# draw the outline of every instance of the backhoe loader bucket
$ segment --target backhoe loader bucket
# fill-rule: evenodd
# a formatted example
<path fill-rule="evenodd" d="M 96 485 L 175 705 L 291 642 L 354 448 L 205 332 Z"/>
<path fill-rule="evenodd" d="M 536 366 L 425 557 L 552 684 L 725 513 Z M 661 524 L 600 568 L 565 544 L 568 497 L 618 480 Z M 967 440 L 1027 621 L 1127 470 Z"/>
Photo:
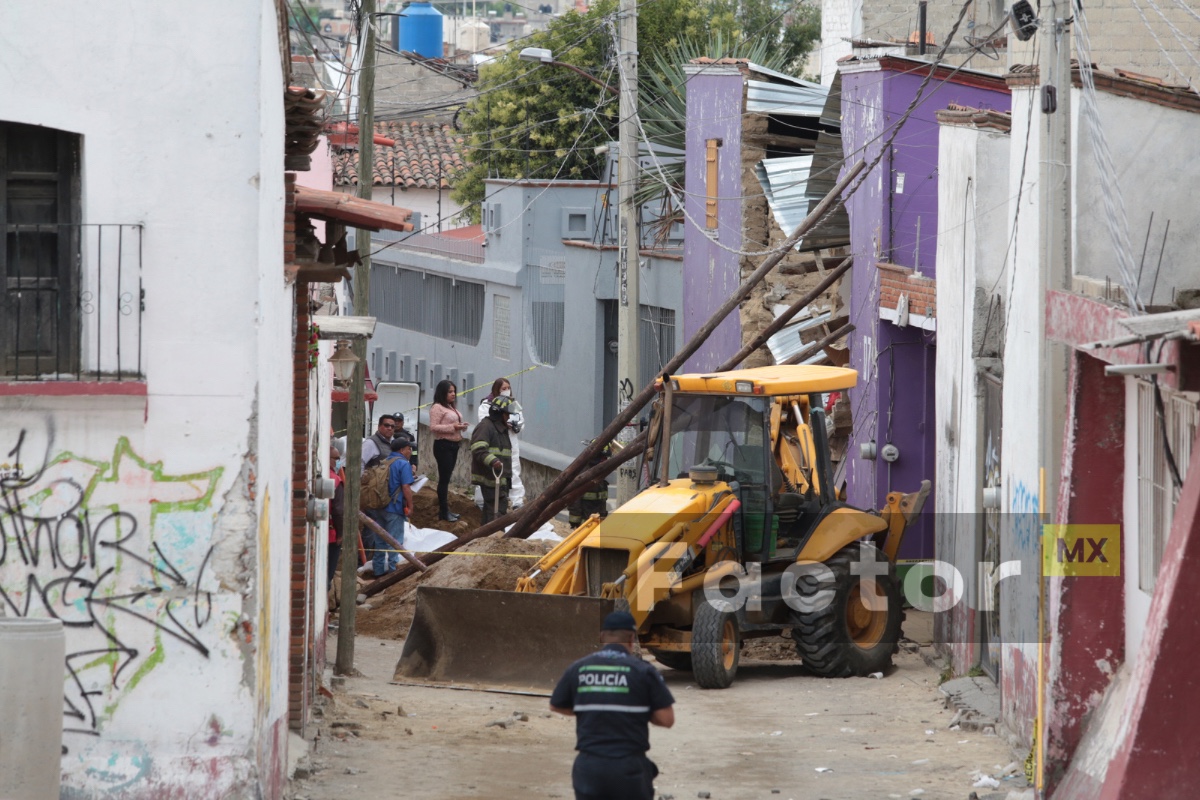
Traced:
<path fill-rule="evenodd" d="M 567 665 L 600 648 L 599 635 L 604 616 L 614 610 L 613 599 L 535 594 L 531 593 L 420 586 L 417 592 L 415 614 L 395 672 L 395 680 L 410 679 L 491 684 L 534 688 L 553 687 Z"/>

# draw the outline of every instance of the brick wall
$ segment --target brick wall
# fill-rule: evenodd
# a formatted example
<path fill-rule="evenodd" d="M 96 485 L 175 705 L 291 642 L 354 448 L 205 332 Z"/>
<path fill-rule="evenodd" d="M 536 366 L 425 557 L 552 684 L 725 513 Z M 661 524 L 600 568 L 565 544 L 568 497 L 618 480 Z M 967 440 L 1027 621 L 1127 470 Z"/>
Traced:
<path fill-rule="evenodd" d="M 290 557 L 289 603 L 288 688 L 288 723 L 293 730 L 303 730 L 311 698 L 305 678 L 310 668 L 308 631 L 311 617 L 310 577 L 313 573 L 313 554 L 306 511 L 308 495 L 309 455 L 309 395 L 308 346 L 309 315 L 307 282 L 299 281 L 294 286 L 295 316 L 293 343 L 293 404 Z M 295 219 L 295 176 L 289 173 L 285 178 L 285 237 L 284 250 L 285 264 L 293 263 L 295 251 L 294 231 Z"/>
<path fill-rule="evenodd" d="M 931 278 L 916 275 L 913 270 L 888 263 L 878 263 L 881 280 L 881 294 L 880 301 L 881 307 L 896 310 L 900 296 L 907 295 L 909 313 L 936 318 L 936 281 Z"/>

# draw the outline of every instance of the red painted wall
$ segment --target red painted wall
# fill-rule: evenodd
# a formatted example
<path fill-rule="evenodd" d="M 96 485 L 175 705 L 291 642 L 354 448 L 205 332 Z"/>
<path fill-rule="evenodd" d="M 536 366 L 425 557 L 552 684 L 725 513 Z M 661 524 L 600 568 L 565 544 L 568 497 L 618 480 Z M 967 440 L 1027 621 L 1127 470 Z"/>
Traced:
<path fill-rule="evenodd" d="M 1089 577 L 1047 578 L 1047 596 L 1054 596 L 1047 626 L 1050 639 L 1061 641 L 1057 662 L 1051 665 L 1045 707 L 1045 784 L 1048 794 L 1064 776 L 1081 738 L 1084 719 L 1098 704 L 1114 672 L 1124 659 L 1124 594 L 1122 577 Z M 1104 375 L 1104 361 L 1076 352 L 1072 369 L 1069 422 L 1064 451 L 1058 522 L 1070 524 L 1114 524 L 1122 521 L 1123 509 L 1125 396 L 1123 378 Z"/>

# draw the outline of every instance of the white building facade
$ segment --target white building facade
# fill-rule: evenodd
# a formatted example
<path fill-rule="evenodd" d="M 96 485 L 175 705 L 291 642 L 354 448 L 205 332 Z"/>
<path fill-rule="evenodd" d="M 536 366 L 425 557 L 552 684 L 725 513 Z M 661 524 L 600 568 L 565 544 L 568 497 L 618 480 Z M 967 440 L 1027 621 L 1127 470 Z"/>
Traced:
<path fill-rule="evenodd" d="M 292 395 L 293 291 L 284 278 L 284 75 L 279 7 L 273 2 L 221 3 L 208 14 L 183 14 L 174 4 L 127 0 L 72 7 L 69 20 L 52 4 L 23 3 L 0 6 L 0 43 L 7 73 L 0 99 L 0 209 L 9 247 L 0 250 L 4 275 L 0 433 L 3 502 L 0 506 L 0 614 L 61 619 L 65 627 L 63 797 L 279 797 L 284 783 L 288 732 L 288 603 L 292 494 Z"/>

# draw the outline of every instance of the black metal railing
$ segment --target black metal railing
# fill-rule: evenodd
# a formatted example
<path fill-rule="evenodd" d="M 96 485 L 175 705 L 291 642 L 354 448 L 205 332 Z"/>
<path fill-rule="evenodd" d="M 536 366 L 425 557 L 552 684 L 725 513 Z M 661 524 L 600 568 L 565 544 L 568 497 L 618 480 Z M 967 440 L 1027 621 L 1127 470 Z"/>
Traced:
<path fill-rule="evenodd" d="M 138 224 L 34 224 L 7 224 L 4 257 L 0 267 L 0 380 L 85 380 L 112 381 L 139 380 L 142 376 L 142 321 L 144 306 L 142 279 L 142 226 Z"/>

